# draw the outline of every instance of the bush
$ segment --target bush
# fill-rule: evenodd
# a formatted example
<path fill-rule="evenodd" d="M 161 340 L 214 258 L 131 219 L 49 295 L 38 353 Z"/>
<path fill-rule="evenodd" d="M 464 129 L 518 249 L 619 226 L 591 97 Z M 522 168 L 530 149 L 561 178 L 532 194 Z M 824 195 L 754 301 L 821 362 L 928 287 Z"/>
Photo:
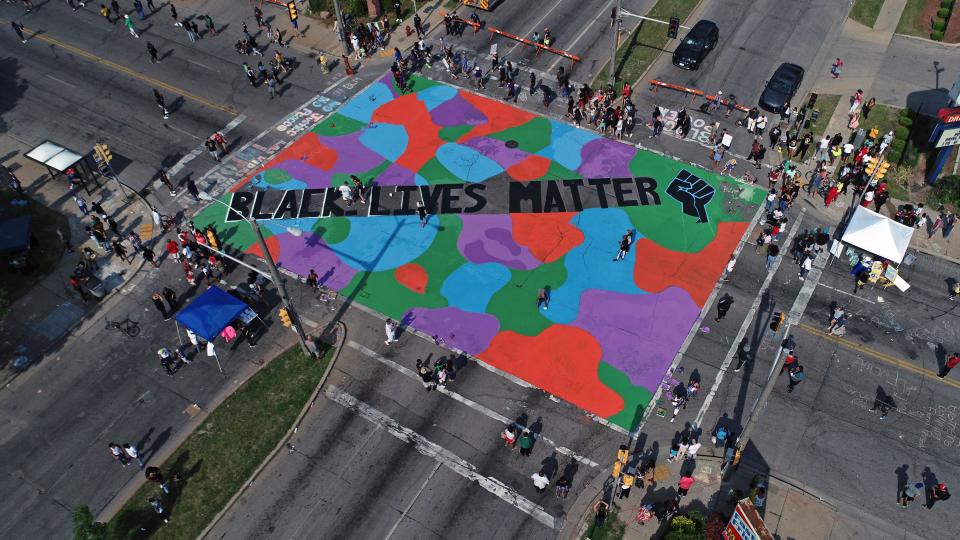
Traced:
<path fill-rule="evenodd" d="M 900 160 L 902 153 L 899 151 L 891 149 L 887 155 L 887 160 L 891 163 L 895 164 Z"/>
<path fill-rule="evenodd" d="M 930 36 L 932 40 L 937 41 L 942 41 L 943 39 L 943 32 L 939 30 L 936 30 L 931 32 Z"/>
<path fill-rule="evenodd" d="M 909 117 L 905 116 L 901 116 L 899 119 L 899 126 L 907 128 L 909 128 L 913 125 L 914 121 L 914 120 Z"/>
<path fill-rule="evenodd" d="M 947 175 L 939 178 L 933 186 L 932 194 L 939 202 L 947 204 L 952 204 L 956 207 L 960 207 L 960 175 Z"/>
<path fill-rule="evenodd" d="M 895 151 L 901 154 L 906 145 L 906 141 L 901 139 L 896 139 L 890 144 L 891 151 Z"/>
<path fill-rule="evenodd" d="M 915 117 L 915 113 L 912 109 L 906 108 L 904 108 L 900 110 L 899 115 L 901 118 L 907 117 L 905 118 L 911 118 L 911 119 Z"/>
<path fill-rule="evenodd" d="M 691 511 L 686 514 L 682 514 L 674 516 L 671 521 L 667 532 L 664 537 L 665 540 L 691 540 L 704 538 L 706 525 L 704 516 L 697 511 Z"/>
<path fill-rule="evenodd" d="M 941 5 L 940 3 L 941 8 L 951 9 L 954 3 L 954 0 L 942 0 Z"/>
<path fill-rule="evenodd" d="M 940 8 L 937 12 L 937 17 L 945 20 L 950 16 L 951 10 L 947 8 Z"/>
<path fill-rule="evenodd" d="M 896 139 L 906 140 L 909 135 L 909 129 L 905 127 L 899 126 L 894 131 L 894 135 Z"/>
<path fill-rule="evenodd" d="M 941 31 L 945 30 L 946 26 L 946 22 L 943 18 L 939 18 L 934 21 L 932 28 L 935 31 Z"/>

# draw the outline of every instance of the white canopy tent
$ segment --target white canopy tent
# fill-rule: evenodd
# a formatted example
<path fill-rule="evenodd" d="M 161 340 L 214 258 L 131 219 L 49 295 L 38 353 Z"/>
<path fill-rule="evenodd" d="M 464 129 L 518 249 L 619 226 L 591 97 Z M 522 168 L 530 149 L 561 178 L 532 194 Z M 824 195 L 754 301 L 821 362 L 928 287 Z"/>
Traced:
<path fill-rule="evenodd" d="M 855 211 L 841 238 L 841 242 L 857 247 L 867 252 L 888 260 L 898 266 L 903 260 L 910 243 L 914 228 L 902 224 L 862 206 L 858 206 Z"/>

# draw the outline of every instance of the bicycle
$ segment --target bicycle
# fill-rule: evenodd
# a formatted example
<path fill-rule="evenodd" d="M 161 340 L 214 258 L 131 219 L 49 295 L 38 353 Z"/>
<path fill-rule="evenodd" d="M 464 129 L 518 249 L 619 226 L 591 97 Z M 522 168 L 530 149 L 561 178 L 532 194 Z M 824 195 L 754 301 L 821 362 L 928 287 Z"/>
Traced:
<path fill-rule="evenodd" d="M 140 330 L 138 323 L 127 318 L 122 321 L 112 321 L 105 319 L 106 325 L 106 329 L 116 329 L 128 337 L 133 338 L 139 334 Z"/>

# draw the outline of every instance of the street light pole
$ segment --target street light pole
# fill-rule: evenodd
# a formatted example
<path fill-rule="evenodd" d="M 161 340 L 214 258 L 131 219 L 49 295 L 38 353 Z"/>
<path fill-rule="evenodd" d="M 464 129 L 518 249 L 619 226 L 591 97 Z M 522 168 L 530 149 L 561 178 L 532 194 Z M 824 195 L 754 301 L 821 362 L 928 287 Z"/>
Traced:
<path fill-rule="evenodd" d="M 258 222 L 254 219 L 248 219 L 232 209 L 229 205 L 207 193 L 201 191 L 199 195 L 201 200 L 216 202 L 227 208 L 228 215 L 233 212 L 250 225 L 254 232 L 268 267 L 271 280 L 276 287 L 281 299 L 283 306 L 287 311 L 289 315 L 303 353 L 309 356 L 314 355 L 308 344 L 305 333 L 302 328 L 300 320 L 289 298 L 285 286 L 264 239 Z M 258 269 L 254 271 L 263 274 Z"/>
<path fill-rule="evenodd" d="M 299 343 L 304 354 L 312 357 L 312 352 L 307 343 L 307 339 L 301 325 L 300 320 L 289 298 L 283 281 L 278 271 L 264 239 L 259 224 L 255 219 L 251 219 L 249 222 L 255 233 L 274 283 L 280 296 L 282 304 L 290 316 L 293 327 L 297 335 Z"/>
<path fill-rule="evenodd" d="M 613 14 L 612 27 L 611 56 L 610 65 L 608 71 L 608 83 L 612 88 L 615 83 L 616 57 L 617 48 L 621 22 L 621 0 L 617 0 L 617 4 Z"/>
<path fill-rule="evenodd" d="M 335 15 L 337 22 L 339 40 L 342 48 L 342 52 L 344 56 L 349 56 L 349 52 L 346 40 L 346 30 L 342 13 L 340 7 L 339 0 L 334 0 Z"/>

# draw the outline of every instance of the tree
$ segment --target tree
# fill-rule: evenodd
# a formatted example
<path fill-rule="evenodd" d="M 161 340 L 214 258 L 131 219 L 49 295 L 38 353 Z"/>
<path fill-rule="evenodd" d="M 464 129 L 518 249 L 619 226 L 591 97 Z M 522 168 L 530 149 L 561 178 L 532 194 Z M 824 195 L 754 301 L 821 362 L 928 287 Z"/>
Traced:
<path fill-rule="evenodd" d="M 73 511 L 74 533 L 74 540 L 107 540 L 107 533 L 105 524 L 93 521 L 95 520 L 88 506 L 84 505 L 77 508 Z"/>
<path fill-rule="evenodd" d="M 703 515 L 696 511 L 691 511 L 687 513 L 674 516 L 671 521 L 667 532 L 663 539 L 668 540 L 700 540 L 704 538 L 706 533 L 705 528 L 705 519 Z"/>

